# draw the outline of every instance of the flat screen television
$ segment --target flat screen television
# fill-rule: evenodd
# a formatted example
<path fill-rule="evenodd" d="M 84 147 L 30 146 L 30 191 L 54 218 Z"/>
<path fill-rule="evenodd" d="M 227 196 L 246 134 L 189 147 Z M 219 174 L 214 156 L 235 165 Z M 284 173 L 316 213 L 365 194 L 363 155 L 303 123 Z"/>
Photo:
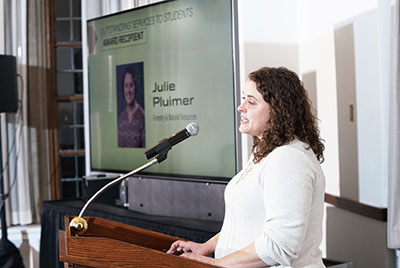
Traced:
<path fill-rule="evenodd" d="M 149 168 L 136 175 L 165 178 L 214 181 L 227 182 L 238 170 L 241 162 L 237 128 L 238 74 L 236 51 L 237 37 L 235 24 L 236 20 L 236 2 L 231 0 L 175 0 L 161 2 L 93 19 L 87 21 L 88 81 L 88 102 L 90 150 L 86 155 L 86 164 L 90 166 L 90 173 L 126 173 L 147 162 L 144 152 L 163 139 L 183 129 L 190 123 L 194 122 L 199 125 L 199 133 L 173 147 L 165 161 Z"/>

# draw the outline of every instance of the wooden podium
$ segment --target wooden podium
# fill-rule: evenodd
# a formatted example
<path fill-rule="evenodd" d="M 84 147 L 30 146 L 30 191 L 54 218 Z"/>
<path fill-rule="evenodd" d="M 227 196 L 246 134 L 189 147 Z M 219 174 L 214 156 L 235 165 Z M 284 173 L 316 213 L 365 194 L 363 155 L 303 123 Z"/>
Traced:
<path fill-rule="evenodd" d="M 169 249 L 170 245 L 179 238 L 163 234 L 100 218 L 92 217 L 84 217 L 88 224 L 88 228 L 85 234 L 79 235 L 72 233 L 69 224 L 73 217 L 65 216 L 65 231 L 59 231 L 59 251 L 60 261 L 64 263 L 64 267 L 105 267 L 129 267 L 142 268 L 146 267 L 161 268 L 185 268 L 192 267 L 196 268 L 217 267 L 211 265 L 205 264 L 174 255 L 166 254 L 165 251 Z"/>

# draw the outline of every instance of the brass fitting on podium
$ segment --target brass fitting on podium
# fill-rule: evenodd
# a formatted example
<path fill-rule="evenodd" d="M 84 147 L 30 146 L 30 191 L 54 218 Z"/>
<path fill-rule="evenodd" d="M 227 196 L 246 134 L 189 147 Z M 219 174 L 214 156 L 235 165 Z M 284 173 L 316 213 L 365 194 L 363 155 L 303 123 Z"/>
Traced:
<path fill-rule="evenodd" d="M 85 233 L 86 232 L 88 228 L 88 224 L 86 220 L 81 217 L 74 217 L 71 221 L 69 225 L 71 229 L 72 229 L 74 234 L 80 235 Z"/>

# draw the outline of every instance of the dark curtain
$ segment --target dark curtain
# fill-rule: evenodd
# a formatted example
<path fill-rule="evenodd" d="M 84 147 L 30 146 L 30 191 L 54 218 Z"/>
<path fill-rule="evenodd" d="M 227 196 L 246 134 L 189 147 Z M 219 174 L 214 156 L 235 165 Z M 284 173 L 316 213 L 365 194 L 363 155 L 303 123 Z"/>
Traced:
<path fill-rule="evenodd" d="M 95 216 L 146 229 L 197 242 L 204 242 L 216 234 L 220 229 L 223 223 L 219 222 L 167 217 L 149 215 L 131 211 L 127 209 L 110 206 L 98 203 L 93 203 L 84 216 Z M 59 262 L 58 230 L 65 230 L 64 223 L 64 216 L 69 216 L 78 215 L 84 204 L 82 201 L 46 201 L 43 205 L 40 251 L 40 268 L 56 267 L 63 268 L 63 263 Z"/>

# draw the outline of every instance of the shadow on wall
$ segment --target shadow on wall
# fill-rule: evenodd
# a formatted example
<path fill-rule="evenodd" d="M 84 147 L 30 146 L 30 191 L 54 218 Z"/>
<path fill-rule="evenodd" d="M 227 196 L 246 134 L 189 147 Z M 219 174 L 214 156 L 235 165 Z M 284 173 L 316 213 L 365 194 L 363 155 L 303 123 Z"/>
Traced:
<path fill-rule="evenodd" d="M 8 228 L 8 239 L 18 248 L 20 252 L 19 252 L 23 259 L 23 263 L 26 268 L 39 268 L 39 255 L 41 228 L 37 225 L 31 225 L 27 226 L 15 226 Z"/>
<path fill-rule="evenodd" d="M 24 266 L 27 268 L 39 268 L 39 252 L 35 248 L 31 246 L 29 239 L 28 234 L 26 230 L 21 230 L 22 239 L 22 243 L 19 249 L 20 249 L 20 253 L 23 259 Z"/>

